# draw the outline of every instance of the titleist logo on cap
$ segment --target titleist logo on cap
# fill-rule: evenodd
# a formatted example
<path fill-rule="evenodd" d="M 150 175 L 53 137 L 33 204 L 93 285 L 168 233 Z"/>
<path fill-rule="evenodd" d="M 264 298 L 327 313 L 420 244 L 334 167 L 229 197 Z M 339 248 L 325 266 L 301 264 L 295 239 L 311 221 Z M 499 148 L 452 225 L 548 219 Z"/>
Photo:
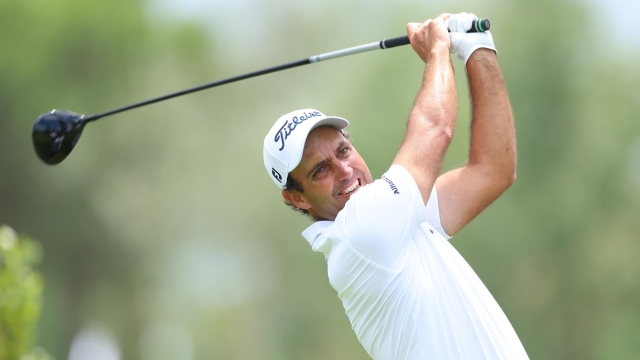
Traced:
<path fill-rule="evenodd" d="M 281 148 L 280 146 L 279 151 L 283 150 L 285 146 L 285 141 L 288 137 L 295 129 L 297 125 L 313 117 L 324 116 L 318 111 L 314 111 L 307 114 L 305 111 L 300 117 L 296 116 L 292 117 L 290 120 L 286 120 L 282 127 L 281 127 L 275 136 L 274 141 L 275 142 L 281 141 Z"/>

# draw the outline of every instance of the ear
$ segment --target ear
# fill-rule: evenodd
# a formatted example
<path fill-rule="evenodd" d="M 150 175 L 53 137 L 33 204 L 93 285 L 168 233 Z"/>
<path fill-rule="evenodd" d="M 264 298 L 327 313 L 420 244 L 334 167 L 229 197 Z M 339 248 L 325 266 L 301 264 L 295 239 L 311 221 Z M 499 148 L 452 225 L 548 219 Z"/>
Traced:
<path fill-rule="evenodd" d="M 293 191 L 287 190 L 282 190 L 282 195 L 284 199 L 288 202 L 292 203 L 295 206 L 299 208 L 304 210 L 308 210 L 311 206 L 304 198 L 300 193 L 294 190 Z"/>

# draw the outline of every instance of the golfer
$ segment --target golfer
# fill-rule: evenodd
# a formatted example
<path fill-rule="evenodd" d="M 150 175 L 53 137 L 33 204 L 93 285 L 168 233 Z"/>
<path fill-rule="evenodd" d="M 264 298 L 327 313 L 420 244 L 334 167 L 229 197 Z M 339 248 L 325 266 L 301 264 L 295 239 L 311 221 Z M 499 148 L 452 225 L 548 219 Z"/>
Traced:
<path fill-rule="evenodd" d="M 264 140 L 264 160 L 268 173 L 281 191 L 286 203 L 311 217 L 315 222 L 302 233 L 314 251 L 322 252 L 327 260 L 329 282 L 337 292 L 358 339 L 372 358 L 378 360 L 405 359 L 529 359 L 513 328 L 500 307 L 475 273 L 448 240 L 467 224 L 514 183 L 516 167 L 516 146 L 512 112 L 490 33 L 466 33 L 476 15 L 462 13 L 457 15 L 443 14 L 434 19 L 407 25 L 407 32 L 414 50 L 425 64 L 422 84 L 408 119 L 405 137 L 389 170 L 379 179 L 374 181 L 366 163 L 353 146 L 345 129 L 349 123 L 345 119 L 325 115 L 313 108 L 295 111 L 279 118 Z M 457 95 L 450 53 L 465 61 L 473 110 L 472 114 L 469 159 L 465 166 L 439 176 L 445 153 L 453 136 L 457 114 Z"/>

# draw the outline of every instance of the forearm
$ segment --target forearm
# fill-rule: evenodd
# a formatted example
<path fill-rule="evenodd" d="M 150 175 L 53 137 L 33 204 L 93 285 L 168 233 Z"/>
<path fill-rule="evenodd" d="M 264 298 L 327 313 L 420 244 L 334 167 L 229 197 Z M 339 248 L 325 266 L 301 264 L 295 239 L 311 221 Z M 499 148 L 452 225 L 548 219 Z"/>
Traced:
<path fill-rule="evenodd" d="M 509 102 L 505 85 L 498 64 L 492 37 L 489 32 L 467 34 L 465 24 L 476 16 L 472 14 L 461 13 L 452 17 L 449 23 L 452 52 L 465 60 L 472 106 L 471 134 L 469 160 L 466 166 L 452 170 L 440 176 L 436 183 L 441 223 L 447 234 L 454 235 L 501 195 L 515 180 L 516 154 L 515 134 L 512 111 Z"/>
<path fill-rule="evenodd" d="M 435 49 L 425 60 L 426 64 L 421 87 L 417 95 L 407 122 L 407 131 L 402 145 L 394 163 L 403 164 L 411 172 L 417 183 L 426 202 L 437 177 L 441 169 L 444 156 L 453 135 L 457 114 L 457 94 L 454 75 L 448 49 Z"/>
<path fill-rule="evenodd" d="M 516 150 L 515 131 L 512 110 L 508 98 L 506 87 L 500 70 L 495 52 L 487 49 L 478 49 L 469 59 L 467 63 L 467 70 L 472 106 L 471 135 L 469 158 L 468 166 L 475 167 L 500 181 L 506 181 L 509 185 L 515 180 L 516 162 Z"/>
<path fill-rule="evenodd" d="M 424 202 L 426 204 L 442 165 L 445 153 L 453 135 L 457 113 L 457 97 L 454 74 L 449 54 L 450 48 L 450 41 L 445 22 L 451 15 L 445 13 L 432 20 L 428 20 L 421 24 L 415 23 L 407 23 L 407 31 L 412 47 L 417 54 L 425 62 L 422 85 L 417 95 L 408 119 L 406 135 L 393 163 L 404 166 L 413 177 L 419 189 Z"/>
<path fill-rule="evenodd" d="M 417 95 L 407 123 L 407 133 L 414 133 L 425 136 L 429 136 L 430 132 L 440 133 L 442 132 L 451 137 L 454 131 L 457 114 L 457 95 L 453 70 L 448 51 L 437 49 L 432 52 L 431 57 L 427 59 L 421 87 Z"/>

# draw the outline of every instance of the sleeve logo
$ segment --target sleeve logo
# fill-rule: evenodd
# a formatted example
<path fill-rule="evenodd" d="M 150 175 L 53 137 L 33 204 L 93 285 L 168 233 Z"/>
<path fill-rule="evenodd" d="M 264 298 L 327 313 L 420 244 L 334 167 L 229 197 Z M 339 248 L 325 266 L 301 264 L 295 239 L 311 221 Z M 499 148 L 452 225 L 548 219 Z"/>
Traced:
<path fill-rule="evenodd" d="M 382 176 L 382 180 L 386 181 L 390 187 L 394 194 L 400 194 L 398 189 L 394 183 L 391 180 L 384 176 Z"/>

